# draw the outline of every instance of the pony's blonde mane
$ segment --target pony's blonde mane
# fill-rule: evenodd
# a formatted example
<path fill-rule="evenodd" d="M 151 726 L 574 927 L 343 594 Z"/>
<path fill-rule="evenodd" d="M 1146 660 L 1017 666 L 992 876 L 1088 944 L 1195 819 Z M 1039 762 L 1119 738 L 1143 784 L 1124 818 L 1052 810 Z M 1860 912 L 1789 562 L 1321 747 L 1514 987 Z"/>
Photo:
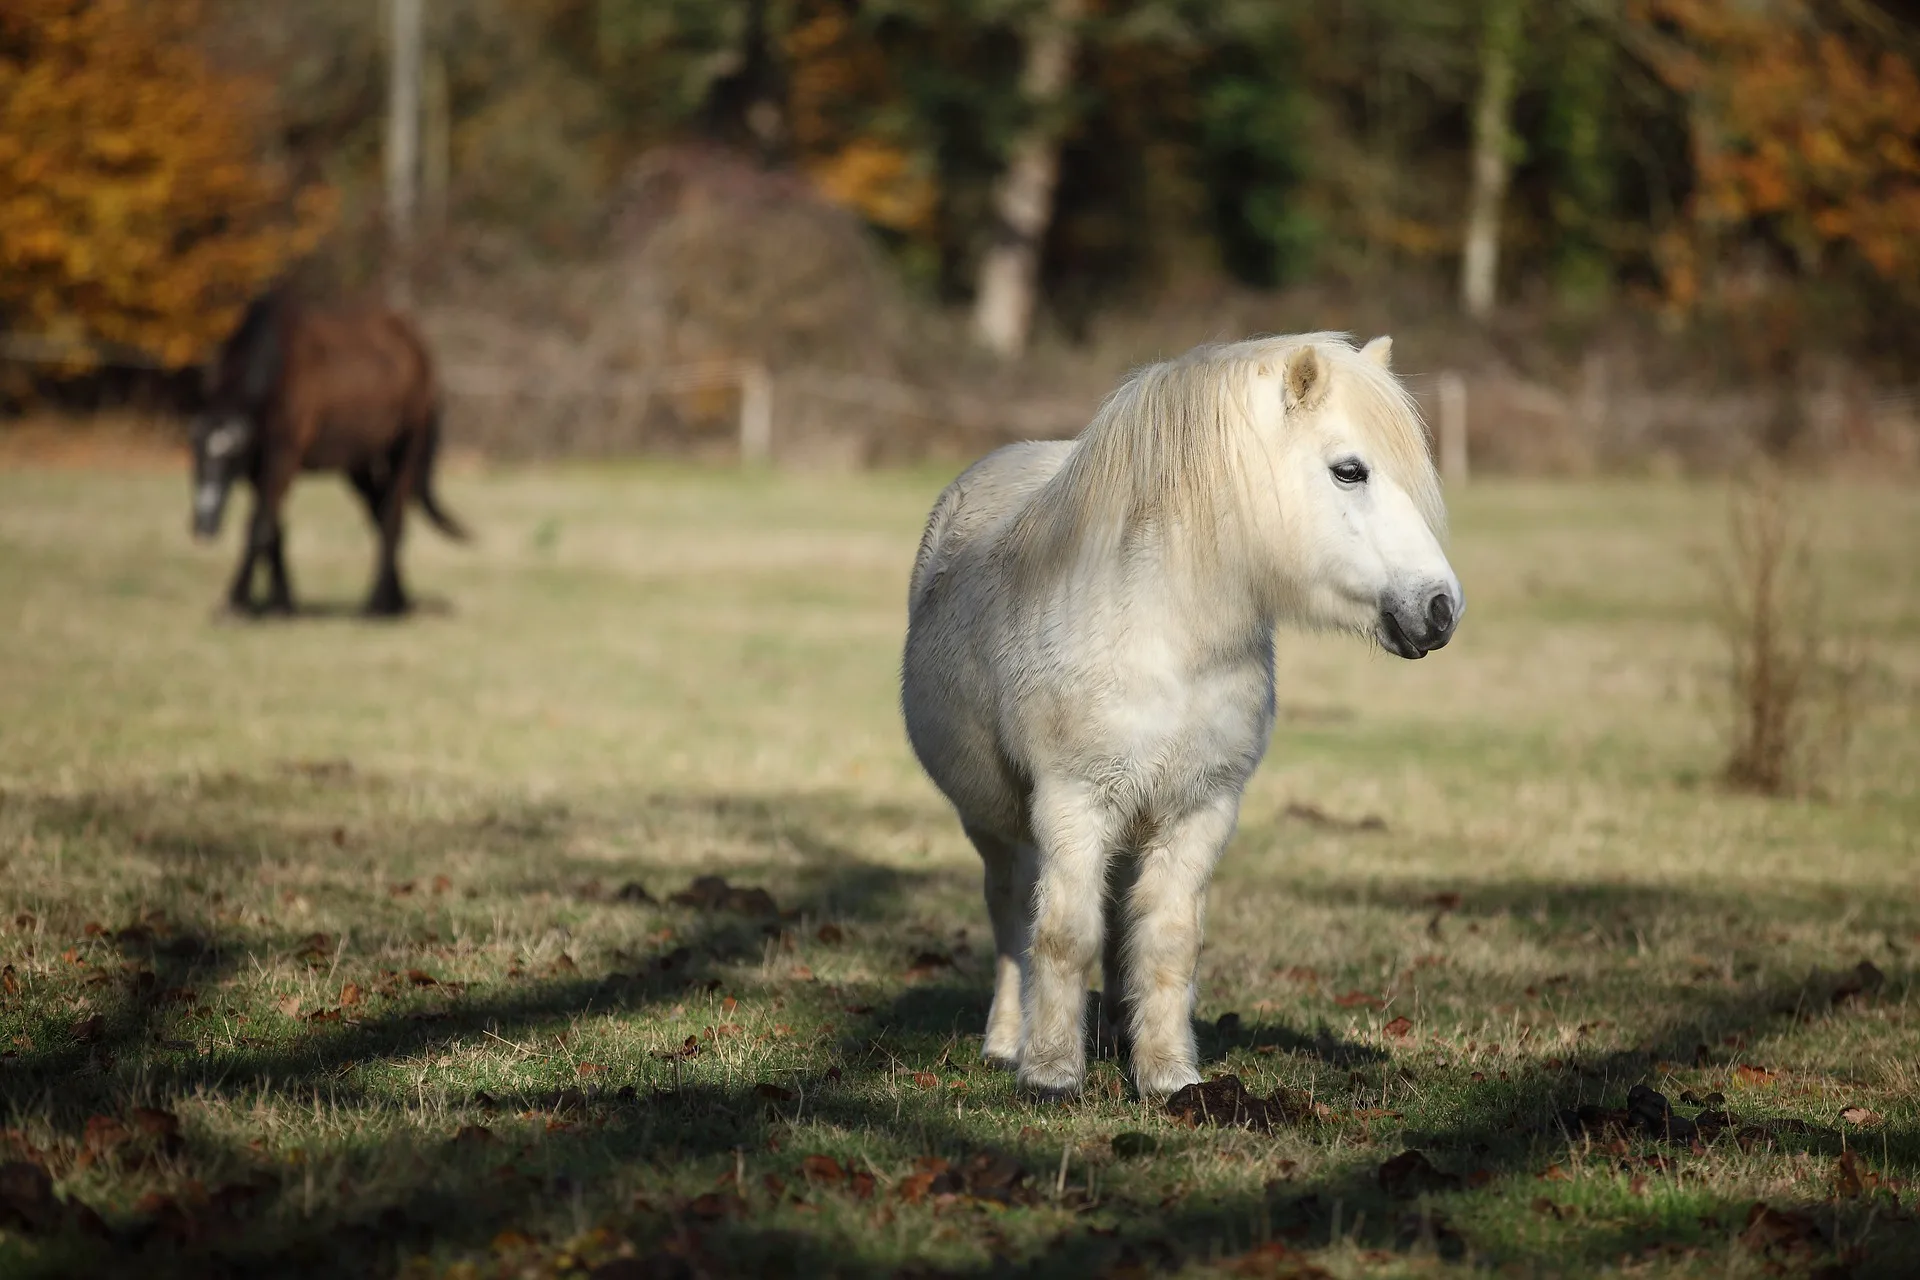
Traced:
<path fill-rule="evenodd" d="M 1256 372 L 1280 373 L 1298 349 L 1315 346 L 1326 363 L 1329 384 L 1339 384 L 1350 421 L 1370 446 L 1369 462 L 1401 485 L 1437 537 L 1444 534 L 1445 511 L 1423 421 L 1414 400 L 1391 371 L 1354 348 L 1343 333 L 1326 332 L 1266 337 L 1202 347 L 1132 372 L 1104 401 L 1059 472 L 1033 497 L 1009 533 L 1006 546 L 1024 571 L 1044 573 L 1083 552 L 1090 539 L 1115 548 L 1126 545 L 1148 529 L 1224 551 L 1242 538 L 1241 503 L 1268 464 L 1252 435 L 1251 383 Z"/>

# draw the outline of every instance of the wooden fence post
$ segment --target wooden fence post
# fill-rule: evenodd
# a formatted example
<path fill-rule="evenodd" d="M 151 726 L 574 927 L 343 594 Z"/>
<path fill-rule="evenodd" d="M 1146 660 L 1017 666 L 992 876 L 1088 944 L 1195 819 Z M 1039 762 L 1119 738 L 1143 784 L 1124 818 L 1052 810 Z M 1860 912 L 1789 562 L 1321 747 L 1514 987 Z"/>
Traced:
<path fill-rule="evenodd" d="M 1452 487 L 1465 486 L 1469 475 L 1467 432 L 1467 394 L 1464 380 L 1457 372 L 1447 371 L 1439 375 L 1437 387 L 1439 403 L 1439 436 L 1441 472 L 1445 483 Z"/>
<path fill-rule="evenodd" d="M 743 464 L 760 464 L 769 461 L 772 453 L 773 407 L 772 378 L 766 366 L 758 362 L 745 362 L 738 367 L 738 378 L 740 387 L 739 432 L 740 458 Z"/>

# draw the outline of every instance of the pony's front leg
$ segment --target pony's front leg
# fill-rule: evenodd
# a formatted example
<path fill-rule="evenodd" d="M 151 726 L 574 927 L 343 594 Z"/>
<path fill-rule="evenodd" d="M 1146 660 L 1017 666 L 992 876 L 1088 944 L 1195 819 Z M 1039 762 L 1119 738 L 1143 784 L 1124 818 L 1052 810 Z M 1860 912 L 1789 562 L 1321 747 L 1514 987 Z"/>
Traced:
<path fill-rule="evenodd" d="M 1076 1095 L 1082 1086 L 1086 1062 L 1085 1023 L 1088 969 L 1101 952 L 1104 878 L 1121 823 L 1089 787 L 1078 782 L 1036 785 L 1030 810 L 1039 853 L 1024 997 L 1018 1077 L 1021 1086 L 1044 1097 Z"/>
<path fill-rule="evenodd" d="M 1135 1087 L 1143 1098 L 1161 1098 L 1199 1080 L 1197 1052 L 1191 1021 L 1194 977 L 1202 939 L 1205 899 L 1212 871 L 1233 832 L 1237 818 L 1238 794 L 1227 794 L 1169 824 L 1140 853 L 1138 869 L 1124 906 L 1127 930 L 1123 951 L 1127 1029 Z"/>

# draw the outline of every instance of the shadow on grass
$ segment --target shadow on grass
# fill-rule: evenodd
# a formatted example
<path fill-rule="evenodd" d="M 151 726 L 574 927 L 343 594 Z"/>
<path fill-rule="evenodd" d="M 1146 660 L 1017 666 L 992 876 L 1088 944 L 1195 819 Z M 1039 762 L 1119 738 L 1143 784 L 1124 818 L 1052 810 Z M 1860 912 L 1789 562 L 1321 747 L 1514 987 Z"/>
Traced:
<path fill-rule="evenodd" d="M 663 1257 L 661 1275 L 889 1275 L 946 1216 L 975 1232 L 996 1260 L 939 1274 L 1091 1276 L 1232 1255 L 1274 1236 L 1306 1249 L 1338 1242 L 1398 1252 L 1468 1248 L 1445 1224 L 1456 1218 L 1483 1257 L 1585 1271 L 1661 1245 L 1725 1247 L 1747 1210 L 1704 1191 L 1620 1200 L 1605 1217 L 1559 1224 L 1547 1245 L 1481 1237 L 1468 1220 L 1489 1197 L 1530 1198 L 1545 1165 L 1574 1158 L 1556 1113 L 1583 1102 L 1618 1102 L 1662 1060 L 1691 1061 L 1701 1038 L 1756 1034 L 1778 1025 L 1791 988 L 1732 991 L 1668 985 L 1649 992 L 1636 1050 L 1576 1053 L 1557 1065 L 1514 1057 L 1512 1079 L 1464 1089 L 1443 1113 L 1325 1174 L 1246 1191 L 1056 1205 L 1044 1185 L 1062 1155 L 1056 1139 L 1024 1134 L 1009 1147 L 1041 1192 L 1027 1209 L 980 1208 L 963 1198 L 938 1210 L 808 1192 L 815 1215 L 760 1181 L 769 1172 L 801 1187 L 800 1151 L 773 1149 L 797 1112 L 853 1137 L 876 1166 L 898 1170 L 927 1154 L 958 1161 L 983 1149 L 982 1132 L 938 1094 L 902 1094 L 896 1068 L 927 1069 L 951 1049 L 968 1055 L 988 1002 L 984 975 L 950 970 L 855 1011 L 802 1077 L 775 1082 L 715 1078 L 702 1063 L 665 1088 L 556 1088 L 454 1105 L 432 1122 L 446 1131 L 380 1179 L 316 1213 L 295 1171 L 228 1132 L 192 1132 L 174 1159 L 183 1174 L 208 1169 L 252 1190 L 240 1211 L 116 1214 L 109 1239 L 59 1235 L 31 1263 L 49 1274 L 360 1275 L 394 1271 L 414 1254 L 484 1251 L 502 1228 L 574 1202 L 581 1227 L 607 1219 Z M 82 1151 L 90 1117 L 189 1095 L 242 1107 L 261 1094 L 319 1098 L 347 1123 L 417 1102 L 404 1090 L 358 1084 L 356 1067 L 405 1061 L 460 1037 L 525 1035 L 563 1024 L 586 1011 L 655 1011 L 759 955 L 769 935 L 756 919 L 684 910 L 671 943 L 600 976 L 529 977 L 475 986 L 452 1000 L 396 1000 L 377 1015 L 198 1057 L 152 1050 L 168 1012 L 160 996 L 237 977 L 250 951 L 291 952 L 298 938 L 264 925 L 184 918 L 115 939 L 132 969 L 91 992 L 101 1022 L 83 1037 L 52 1035 L 0 1068 L 0 1100 L 13 1122 L 46 1125 Z M 713 825 L 803 886 L 792 907 L 805 916 L 896 923 L 929 890 L 953 888 L 947 871 L 909 872 L 861 857 L 847 826 L 901 830 L 926 820 L 917 809 L 865 806 L 843 797 L 747 796 L 644 801 L 659 816 Z M 135 797 L 5 798 L 29 806 L 35 830 L 130 842 L 161 867 L 161 886 L 204 897 L 203 878 L 246 874 L 272 830 L 224 834 L 225 816 L 253 800 L 245 781 L 220 783 L 170 824 Z M 607 872 L 606 860 L 572 860 L 563 852 L 580 819 L 562 805 L 509 805 L 460 820 L 388 831 L 392 848 L 490 841 L 541 856 L 548 879 Z M 1613 885 L 1519 885 L 1480 888 L 1456 913 L 1548 911 L 1558 929 L 1603 928 L 1623 907 Z M 1390 1058 L 1381 1048 L 1272 1024 L 1202 1032 L 1210 1056 L 1262 1045 L 1378 1078 Z M 1912 1221 L 1855 1202 L 1813 1206 L 1828 1240 L 1860 1241 L 1868 1251 L 1859 1274 L 1891 1274 L 1920 1242 Z M 1413 1201 L 1390 1196 L 1376 1175 L 1381 1160 L 1417 1146 L 1446 1174 L 1485 1178 L 1479 1189 L 1437 1186 Z M 1427 912 L 1430 890 L 1309 890 L 1331 902 Z M 1920 1135 L 1903 1130 L 1878 1135 L 1884 1172 L 1920 1174 Z M 1717 913 L 1725 904 L 1668 891 L 1624 908 Z M 978 1075 L 978 1108 L 1030 1109 L 997 1078 Z M 1830 1162 L 1842 1140 L 1814 1131 L 1776 1141 Z M 1353 1127 L 1308 1121 L 1309 1131 L 1351 1152 Z M 882 1229 L 881 1213 L 925 1216 L 910 1238 Z M 1604 1159 L 1631 1162 L 1682 1151 L 1640 1143 Z M 459 1137 L 460 1121 L 492 1120 L 493 1136 Z M 624 1190 L 643 1174 L 655 1187 L 639 1205 Z M 300 837 L 323 851 L 333 839 L 321 823 Z M 639 877 L 665 873 L 638 857 L 619 865 Z M 750 1172 L 745 1184 L 724 1180 L 736 1160 Z M 843 1057 L 839 1078 L 819 1064 Z"/>

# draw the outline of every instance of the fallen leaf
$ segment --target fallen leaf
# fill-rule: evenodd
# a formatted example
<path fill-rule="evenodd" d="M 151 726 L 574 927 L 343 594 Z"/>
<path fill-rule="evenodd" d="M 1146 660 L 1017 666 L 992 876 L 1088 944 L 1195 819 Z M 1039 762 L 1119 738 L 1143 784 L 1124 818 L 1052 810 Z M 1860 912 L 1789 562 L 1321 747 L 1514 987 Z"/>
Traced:
<path fill-rule="evenodd" d="M 793 1091 L 769 1082 L 762 1082 L 756 1086 L 756 1095 L 769 1101 L 782 1103 L 794 1101 L 796 1095 Z"/>
<path fill-rule="evenodd" d="M 456 1144 L 466 1146 L 484 1145 L 493 1141 L 495 1137 L 486 1126 L 469 1124 L 461 1127 L 456 1133 L 452 1141 Z"/>
<path fill-rule="evenodd" d="M 835 1158 L 823 1155 L 809 1155 L 802 1160 L 802 1172 L 808 1181 L 825 1185 L 837 1185 L 845 1179 L 846 1171 Z"/>
<path fill-rule="evenodd" d="M 912 1078 L 916 1086 L 925 1089 L 930 1089 L 938 1086 L 938 1077 L 932 1072 L 915 1072 Z"/>
<path fill-rule="evenodd" d="M 725 910 L 739 914 L 763 917 L 778 917 L 777 901 L 764 889 L 731 886 L 722 876 L 703 876 L 695 879 L 688 888 L 670 896 L 669 901 L 675 905 L 690 906 L 706 910 Z"/>
<path fill-rule="evenodd" d="M 1749 1210 L 1745 1226 L 1738 1239 L 1748 1248 L 1764 1251 L 1792 1251 L 1812 1248 L 1823 1242 L 1823 1234 L 1818 1224 L 1807 1214 L 1795 1211 L 1777 1209 L 1757 1201 Z"/>
<path fill-rule="evenodd" d="M 1443 1172 L 1434 1166 L 1424 1153 L 1413 1148 L 1382 1163 L 1376 1174 L 1382 1190 L 1391 1197 L 1410 1200 L 1424 1193 L 1456 1189 L 1463 1184 L 1459 1176 Z"/>
<path fill-rule="evenodd" d="M 1384 1026 L 1383 1031 L 1390 1037 L 1398 1039 L 1406 1038 L 1411 1034 L 1413 1027 L 1412 1021 L 1404 1016 L 1398 1016 Z"/>
<path fill-rule="evenodd" d="M 844 933 L 839 925 L 831 923 L 821 924 L 816 933 L 817 940 L 824 944 L 831 945 L 839 945 L 844 939 Z"/>
<path fill-rule="evenodd" d="M 1850 1124 L 1860 1127 L 1872 1127 L 1883 1123 L 1884 1117 L 1878 1113 L 1867 1108 L 1858 1105 L 1845 1108 L 1840 1114 L 1841 1119 Z"/>
<path fill-rule="evenodd" d="M 177 1115 L 164 1109 L 141 1107 L 134 1107 L 130 1114 L 136 1128 L 149 1137 L 164 1140 L 177 1139 L 180 1133 L 181 1123 Z"/>
<path fill-rule="evenodd" d="M 106 1023 L 103 1015 L 94 1014 L 82 1018 L 71 1024 L 70 1033 L 74 1039 L 82 1043 L 91 1043 L 97 1041 L 104 1032 Z"/>
<path fill-rule="evenodd" d="M 909 964 L 906 971 L 908 978 L 923 978 L 939 970 L 953 967 L 954 962 L 951 956 L 933 951 L 922 951 L 915 956 Z"/>
<path fill-rule="evenodd" d="M 1353 990 L 1333 998 L 1336 1005 L 1343 1007 L 1380 1007 L 1385 1003 L 1381 997 L 1359 990 Z"/>
<path fill-rule="evenodd" d="M 1773 1070 L 1758 1066 L 1742 1064 L 1734 1068 L 1733 1076 L 1743 1083 L 1752 1086 L 1770 1085 L 1778 1082 L 1778 1076 Z"/>
<path fill-rule="evenodd" d="M 9 996 L 19 995 L 19 986 L 14 965 L 6 964 L 0 971 L 0 991 Z"/>
<path fill-rule="evenodd" d="M 365 993 L 357 983 L 349 982 L 342 987 L 339 1002 L 342 1007 L 354 1007 L 363 1003 L 365 999 Z"/>
<path fill-rule="evenodd" d="M 1835 1174 L 1836 1196 L 1842 1199 L 1854 1199 L 1868 1194 L 1882 1183 L 1880 1176 L 1861 1162 L 1856 1152 L 1850 1149 L 1842 1152 L 1836 1161 Z"/>
<path fill-rule="evenodd" d="M 1553 1163 L 1536 1176 L 1538 1181 L 1571 1181 L 1571 1175 L 1557 1163 Z"/>

